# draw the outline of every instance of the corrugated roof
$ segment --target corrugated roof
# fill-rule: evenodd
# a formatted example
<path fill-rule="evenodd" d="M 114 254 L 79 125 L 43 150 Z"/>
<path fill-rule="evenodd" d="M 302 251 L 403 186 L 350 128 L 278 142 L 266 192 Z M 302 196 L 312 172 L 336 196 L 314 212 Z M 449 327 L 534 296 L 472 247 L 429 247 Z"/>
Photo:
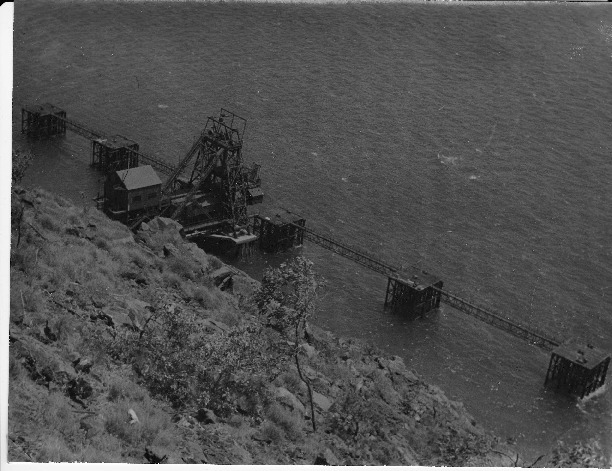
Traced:
<path fill-rule="evenodd" d="M 56 114 L 65 111 L 49 103 L 45 103 L 43 104 L 24 105 L 24 108 L 31 113 L 36 113 L 42 115 Z"/>
<path fill-rule="evenodd" d="M 103 137 L 95 139 L 95 141 L 105 146 L 105 147 L 117 149 L 120 148 L 128 148 L 135 145 L 137 146 L 136 142 L 124 136 L 120 135 L 116 135 L 106 138 Z"/>
<path fill-rule="evenodd" d="M 116 171 L 117 176 L 123 183 L 123 184 L 128 191 L 136 189 L 159 185 L 162 183 L 155 171 L 150 165 L 146 165 L 123 170 Z"/>

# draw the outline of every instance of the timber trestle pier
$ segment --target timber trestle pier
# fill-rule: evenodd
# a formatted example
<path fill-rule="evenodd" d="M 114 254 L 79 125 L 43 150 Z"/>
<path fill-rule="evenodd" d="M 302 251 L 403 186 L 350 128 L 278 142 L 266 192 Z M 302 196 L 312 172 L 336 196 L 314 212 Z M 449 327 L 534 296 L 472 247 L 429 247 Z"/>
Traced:
<path fill-rule="evenodd" d="M 497 328 L 551 353 L 545 384 L 551 384 L 582 397 L 603 386 L 611 358 L 609 354 L 588 343 L 584 345 L 573 341 L 562 342 L 532 326 L 528 326 L 486 307 L 480 306 L 443 289 L 443 281 L 432 274 L 413 266 L 397 266 L 344 242 L 306 227 L 306 220 L 286 210 L 276 213 L 274 218 L 248 215 L 246 206 L 261 203 L 264 195 L 260 187 L 259 164 L 248 168 L 243 164 L 242 143 L 247 120 L 222 108 L 218 117 L 209 117 L 205 127 L 176 166 L 141 152 L 138 144 L 122 135 L 107 136 L 94 129 L 68 118 L 64 110 L 47 103 L 22 107 L 22 133 L 34 138 L 60 136 L 71 131 L 91 141 L 91 165 L 107 173 L 103 197 L 96 200 L 109 216 L 123 221 L 133 229 L 156 216 L 168 216 L 181 224 L 187 237 L 222 246 L 238 247 L 241 253 L 250 253 L 256 242 L 263 251 L 277 252 L 302 244 L 305 239 L 388 278 L 384 307 L 413 316 L 422 316 L 444 303 L 461 312 Z M 155 170 L 168 177 L 163 185 Z"/>
<path fill-rule="evenodd" d="M 533 327 L 528 327 L 493 311 L 489 308 L 478 306 L 456 295 L 442 289 L 442 283 L 439 281 L 431 286 L 430 296 L 435 299 L 435 308 L 441 302 L 477 319 L 507 332 L 545 350 L 551 351 L 562 343 Z M 389 278 L 385 307 L 393 306 L 393 300 L 397 301 L 396 305 L 401 307 L 403 299 L 398 299 L 398 284 L 403 285 L 417 291 L 427 290 L 428 286 L 416 281 L 411 280 L 401 275 L 405 270 L 368 254 L 366 254 L 351 246 L 326 235 L 321 235 L 308 228 L 302 228 L 304 232 L 304 238 L 348 259 L 352 260 L 373 271 L 383 274 Z M 430 274 L 421 272 L 421 276 L 430 277 Z"/>
<path fill-rule="evenodd" d="M 477 305 L 443 289 L 443 282 L 425 271 L 411 277 L 407 275 L 405 267 L 398 267 L 327 235 L 323 235 L 301 225 L 293 224 L 294 228 L 302 230 L 303 238 L 378 273 L 388 277 L 387 289 L 385 299 L 385 308 L 401 309 L 412 315 L 422 315 L 444 303 L 461 312 L 506 332 L 546 351 L 552 353 L 545 381 L 582 397 L 593 392 L 604 384 L 611 355 L 589 344 L 583 345 L 573 342 L 563 342 L 533 326 L 527 326 L 491 309 Z"/>
<path fill-rule="evenodd" d="M 128 167 L 138 167 L 138 158 L 142 162 L 151 166 L 165 175 L 171 175 L 175 170 L 174 166 L 139 151 L 138 145 L 131 141 L 127 152 L 122 152 L 121 146 L 116 145 L 118 141 L 124 144 L 130 139 L 120 136 L 110 136 L 72 119 L 68 119 L 65 111 L 50 104 L 45 104 L 26 107 L 22 108 L 22 133 L 35 137 L 62 135 L 68 130 L 92 142 L 93 154 L 96 155 L 96 147 L 112 147 L 117 150 L 116 155 L 107 155 L 108 159 L 98 160 L 92 159 L 92 164 L 106 170 L 113 168 L 117 170 Z"/>

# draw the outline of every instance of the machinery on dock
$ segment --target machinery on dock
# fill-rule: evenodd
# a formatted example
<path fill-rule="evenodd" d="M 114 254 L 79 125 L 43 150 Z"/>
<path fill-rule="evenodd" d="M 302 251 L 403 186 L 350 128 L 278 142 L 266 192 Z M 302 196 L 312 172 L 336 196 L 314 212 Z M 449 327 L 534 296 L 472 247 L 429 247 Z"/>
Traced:
<path fill-rule="evenodd" d="M 177 220 L 186 227 L 190 227 L 196 230 L 215 221 L 225 221 L 236 227 L 248 225 L 247 205 L 261 202 L 263 195 L 260 189 L 259 165 L 255 164 L 250 168 L 244 165 L 242 154 L 243 137 L 246 126 L 246 120 L 222 108 L 218 118 L 209 117 L 203 131 L 163 186 L 162 194 L 169 203 L 163 214 Z"/>
<path fill-rule="evenodd" d="M 205 236 L 212 234 L 228 234 L 247 229 L 248 224 L 247 205 L 262 202 L 263 194 L 260 188 L 259 165 L 246 166 L 243 161 L 242 148 L 246 120 L 222 108 L 218 117 L 209 117 L 205 127 L 176 167 L 172 168 L 163 185 L 151 166 L 138 166 L 119 170 L 111 169 L 107 176 L 103 196 L 98 199 L 99 206 L 114 219 L 120 220 L 134 229 L 144 222 L 156 216 L 168 217 L 180 222 L 186 234 Z M 98 155 L 102 139 L 93 141 Z"/>
<path fill-rule="evenodd" d="M 247 123 L 245 119 L 232 112 L 222 108 L 218 117 L 209 117 L 203 130 L 177 165 L 173 166 L 141 152 L 138 144 L 125 136 L 117 135 L 109 137 L 67 117 L 65 111 L 51 104 L 22 107 L 22 133 L 38 138 L 50 138 L 64 134 L 69 130 L 90 140 L 92 148 L 91 165 L 107 173 L 103 194 L 96 198 L 97 205 L 112 218 L 123 222 L 134 229 L 147 220 L 157 216 L 168 217 L 179 221 L 187 235 L 204 237 L 214 234 L 228 237 L 238 243 L 244 243 L 244 232 L 250 233 L 247 206 L 262 202 L 263 195 L 259 173 L 260 165 L 253 163 L 249 168 L 244 164 L 242 152 L 243 138 Z M 163 184 L 157 172 L 168 176 Z"/>

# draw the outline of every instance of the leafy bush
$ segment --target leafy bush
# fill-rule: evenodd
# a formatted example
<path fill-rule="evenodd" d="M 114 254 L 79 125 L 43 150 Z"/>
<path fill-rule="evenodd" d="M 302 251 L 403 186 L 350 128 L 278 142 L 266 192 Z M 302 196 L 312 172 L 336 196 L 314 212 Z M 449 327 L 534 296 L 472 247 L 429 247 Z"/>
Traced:
<path fill-rule="evenodd" d="M 210 408 L 220 415 L 228 415 L 236 409 L 236 402 L 239 397 L 255 398 L 263 395 L 264 385 L 257 380 L 267 376 L 271 367 L 275 364 L 268 351 L 267 337 L 259 325 L 237 326 L 226 332 L 207 334 L 196 313 L 179 309 L 174 306 L 159 307 L 140 333 L 125 331 L 118 335 L 111 341 L 110 350 L 114 356 L 128 363 L 133 363 L 149 389 L 155 394 L 168 400 L 177 408 Z M 258 410 L 255 404 L 248 413 L 257 414 Z"/>
<path fill-rule="evenodd" d="M 551 466 L 557 467 L 608 468 L 609 464 L 603 454 L 600 446 L 598 442 L 593 439 L 585 443 L 577 442 L 572 446 L 567 445 L 563 442 L 559 441 L 553 450 L 550 462 Z"/>
<path fill-rule="evenodd" d="M 24 176 L 26 171 L 30 164 L 33 159 L 33 154 L 30 152 L 25 152 L 18 149 L 12 149 L 12 184 L 14 185 L 20 183 Z"/>

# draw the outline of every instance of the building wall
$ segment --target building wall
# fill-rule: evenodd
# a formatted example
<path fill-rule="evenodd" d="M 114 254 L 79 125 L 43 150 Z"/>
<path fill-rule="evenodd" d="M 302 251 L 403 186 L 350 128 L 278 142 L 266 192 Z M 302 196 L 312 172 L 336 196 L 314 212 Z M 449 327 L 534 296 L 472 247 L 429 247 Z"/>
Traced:
<path fill-rule="evenodd" d="M 132 190 L 128 192 L 129 210 L 133 211 L 152 207 L 159 206 L 161 199 L 161 185 L 157 185 L 153 186 L 147 187 Z"/>

